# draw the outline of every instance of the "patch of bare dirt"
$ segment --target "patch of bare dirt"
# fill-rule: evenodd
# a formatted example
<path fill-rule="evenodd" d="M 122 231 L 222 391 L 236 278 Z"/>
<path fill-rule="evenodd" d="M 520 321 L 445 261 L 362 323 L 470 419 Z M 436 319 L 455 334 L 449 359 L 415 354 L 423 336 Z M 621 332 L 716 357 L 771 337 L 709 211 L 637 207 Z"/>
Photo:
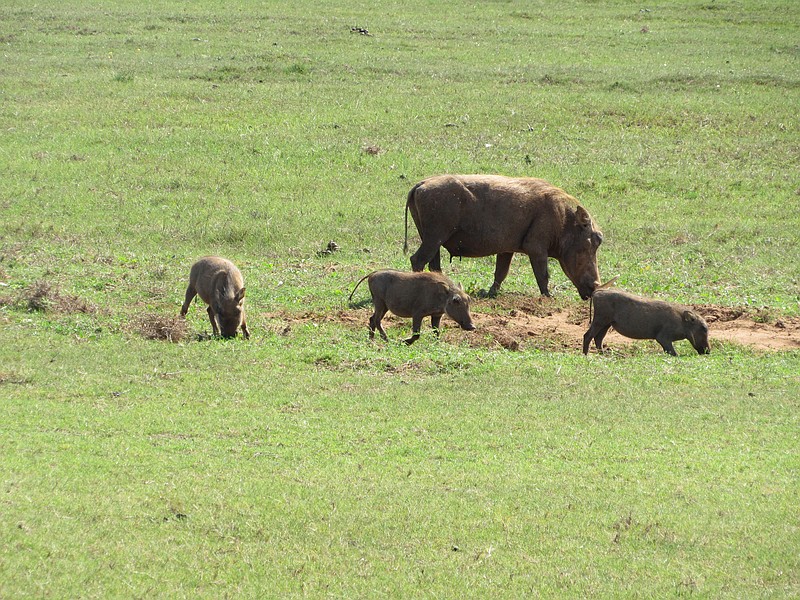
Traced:
<path fill-rule="evenodd" d="M 800 349 L 800 319 L 796 318 L 769 317 L 758 311 L 754 314 L 749 314 L 744 309 L 698 305 L 692 307 L 705 318 L 709 326 L 709 332 L 712 345 L 714 339 L 722 340 L 763 350 L 795 350 Z"/>
<path fill-rule="evenodd" d="M 457 327 L 453 321 L 446 317 L 442 321 L 444 339 L 463 342 L 474 347 L 499 348 L 510 350 L 534 349 L 568 351 L 581 351 L 583 336 L 589 324 L 588 304 L 556 299 L 551 299 L 508 294 L 494 299 L 473 299 L 472 316 L 477 329 L 473 332 L 466 332 Z M 708 305 L 696 305 L 692 307 L 704 317 L 709 325 L 712 352 L 715 340 L 729 342 L 761 350 L 782 351 L 800 349 L 800 318 L 773 317 L 767 319 L 764 314 L 743 309 Z M 262 316 L 272 321 L 268 328 L 276 333 L 288 335 L 295 324 L 338 322 L 355 329 L 363 329 L 365 336 L 372 307 L 365 307 L 318 313 L 311 312 L 300 315 L 283 313 L 266 313 Z M 410 334 L 411 320 L 387 314 L 383 323 L 391 339 L 403 339 Z M 635 343 L 647 343 L 623 337 L 611 329 L 603 342 L 611 348 L 623 349 Z M 654 351 L 661 351 L 656 342 L 652 342 Z M 431 326 L 426 318 L 422 328 Z"/>

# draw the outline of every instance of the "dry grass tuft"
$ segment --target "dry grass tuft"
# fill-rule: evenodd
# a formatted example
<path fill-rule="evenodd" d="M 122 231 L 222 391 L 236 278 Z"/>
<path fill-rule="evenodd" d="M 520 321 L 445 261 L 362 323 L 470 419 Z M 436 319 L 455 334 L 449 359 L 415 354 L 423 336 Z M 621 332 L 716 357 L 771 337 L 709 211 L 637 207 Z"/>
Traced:
<path fill-rule="evenodd" d="M 188 327 L 184 318 L 177 316 L 166 316 L 158 314 L 146 314 L 139 317 L 135 323 L 133 329 L 138 333 L 147 339 L 174 342 L 180 342 L 186 338 L 188 331 Z"/>
<path fill-rule="evenodd" d="M 50 309 L 52 304 L 52 299 L 53 289 L 50 283 L 42 280 L 36 282 L 27 288 L 23 294 L 23 301 L 29 311 L 34 312 L 44 312 Z"/>
<path fill-rule="evenodd" d="M 97 310 L 95 306 L 77 296 L 62 293 L 57 287 L 44 280 L 40 280 L 32 284 L 22 292 L 19 302 L 30 312 L 55 312 L 69 314 L 80 313 L 93 314 Z"/>

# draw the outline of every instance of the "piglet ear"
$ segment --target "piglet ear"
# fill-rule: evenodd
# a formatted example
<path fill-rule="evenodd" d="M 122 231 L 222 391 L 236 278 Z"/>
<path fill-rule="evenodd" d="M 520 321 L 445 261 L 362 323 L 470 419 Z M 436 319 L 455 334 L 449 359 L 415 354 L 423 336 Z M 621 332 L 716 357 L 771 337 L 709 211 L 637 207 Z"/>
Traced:
<path fill-rule="evenodd" d="M 578 223 L 583 226 L 591 226 L 591 217 L 587 211 L 583 207 L 579 205 L 576 209 L 575 215 Z"/>

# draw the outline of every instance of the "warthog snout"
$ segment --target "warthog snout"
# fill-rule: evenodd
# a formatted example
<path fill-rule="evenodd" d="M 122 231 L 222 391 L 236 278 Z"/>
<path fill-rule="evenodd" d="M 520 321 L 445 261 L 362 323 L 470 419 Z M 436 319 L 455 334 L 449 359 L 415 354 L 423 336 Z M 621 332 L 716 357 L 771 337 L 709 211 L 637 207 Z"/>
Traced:
<path fill-rule="evenodd" d="M 690 323 L 687 329 L 687 337 L 694 348 L 700 355 L 709 354 L 711 351 L 708 339 L 708 328 L 706 323 L 702 320 L 699 322 Z M 698 319 L 702 319 L 699 315 Z"/>

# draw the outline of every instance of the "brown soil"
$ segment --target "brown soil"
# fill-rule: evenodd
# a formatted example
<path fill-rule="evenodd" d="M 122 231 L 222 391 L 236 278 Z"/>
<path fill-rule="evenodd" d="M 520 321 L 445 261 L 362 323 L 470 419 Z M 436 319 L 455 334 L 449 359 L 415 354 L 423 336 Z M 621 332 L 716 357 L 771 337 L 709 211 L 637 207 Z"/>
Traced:
<path fill-rule="evenodd" d="M 535 349 L 581 351 L 584 332 L 588 329 L 588 304 L 572 304 L 545 298 L 532 298 L 519 295 L 504 295 L 496 299 L 474 299 L 472 308 L 476 332 L 461 331 L 447 316 L 442 321 L 445 339 L 462 341 L 474 347 L 504 348 L 510 350 Z M 703 316 L 709 324 L 712 352 L 715 341 L 730 342 L 760 350 L 800 350 L 800 318 L 773 318 L 741 309 L 706 305 L 696 305 L 692 307 Z M 327 314 L 309 313 L 300 316 L 283 313 L 267 313 L 262 316 L 279 322 L 269 326 L 272 331 L 287 335 L 294 324 L 313 322 L 339 322 L 355 329 L 363 329 L 366 336 L 371 307 L 341 310 Z M 402 339 L 410 335 L 411 319 L 402 319 L 388 314 L 383 321 L 390 338 Z M 620 335 L 611 329 L 603 342 L 608 348 L 623 350 L 634 344 L 652 345 L 654 351 L 661 351 L 656 342 L 631 340 Z M 430 327 L 427 318 L 422 327 Z"/>

